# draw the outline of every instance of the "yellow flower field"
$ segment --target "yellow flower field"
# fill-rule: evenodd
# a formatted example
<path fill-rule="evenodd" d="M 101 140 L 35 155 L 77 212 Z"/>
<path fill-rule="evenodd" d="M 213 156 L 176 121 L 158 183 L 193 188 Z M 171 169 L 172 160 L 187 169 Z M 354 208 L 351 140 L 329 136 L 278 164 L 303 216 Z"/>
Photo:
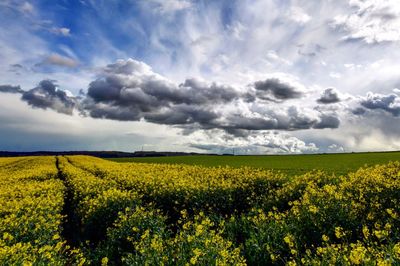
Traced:
<path fill-rule="evenodd" d="M 225 167 L 211 168 L 192 166 L 131 163 L 117 163 L 86 156 L 36 157 L 0 158 L 0 265 L 355 265 L 400 265 L 400 163 L 396 162 L 359 170 L 344 176 L 329 175 L 321 171 L 315 171 L 294 177 L 288 177 L 278 172 L 249 168 L 233 168 Z"/>

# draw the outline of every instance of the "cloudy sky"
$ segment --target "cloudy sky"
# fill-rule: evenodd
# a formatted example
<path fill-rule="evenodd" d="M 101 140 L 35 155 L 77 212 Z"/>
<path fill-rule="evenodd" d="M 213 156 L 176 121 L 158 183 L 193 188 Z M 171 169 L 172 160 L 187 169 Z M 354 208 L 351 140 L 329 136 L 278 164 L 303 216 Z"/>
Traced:
<path fill-rule="evenodd" d="M 396 0 L 239 0 L 194 1 L 190 0 L 88 0 L 30 1 L 2 0 L 0 6 L 0 150 L 28 151 L 37 150 L 114 150 L 131 151 L 143 149 L 148 150 L 212 152 L 220 153 L 234 150 L 241 154 L 278 153 L 307 153 L 400 150 L 400 3 Z"/>

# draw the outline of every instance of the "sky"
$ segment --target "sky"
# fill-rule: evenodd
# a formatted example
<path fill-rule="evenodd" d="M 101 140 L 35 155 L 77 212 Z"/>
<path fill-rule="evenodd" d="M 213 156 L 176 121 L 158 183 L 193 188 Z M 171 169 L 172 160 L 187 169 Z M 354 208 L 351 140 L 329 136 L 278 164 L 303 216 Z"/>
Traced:
<path fill-rule="evenodd" d="M 19 151 L 54 150 L 112 150 L 129 151 L 142 150 L 226 153 L 234 149 L 237 154 L 323 153 L 400 150 L 400 2 L 396 0 L 223 0 L 208 1 L 176 0 L 69 0 L 40 1 L 1 0 L 0 6 L 0 150 Z"/>

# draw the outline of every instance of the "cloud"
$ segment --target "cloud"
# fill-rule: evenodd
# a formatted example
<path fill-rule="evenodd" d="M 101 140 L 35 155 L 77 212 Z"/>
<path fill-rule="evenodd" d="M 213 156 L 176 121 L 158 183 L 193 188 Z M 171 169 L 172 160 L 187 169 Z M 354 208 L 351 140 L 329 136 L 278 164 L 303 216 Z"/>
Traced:
<path fill-rule="evenodd" d="M 25 70 L 25 68 L 20 64 L 12 64 L 8 67 L 10 67 L 9 70 L 9 72 L 13 72 L 17 74 L 20 74 L 20 72 Z"/>
<path fill-rule="evenodd" d="M 337 118 L 335 113 L 326 114 L 326 113 L 306 108 L 300 108 L 296 106 L 291 106 L 289 107 L 284 107 L 273 109 L 268 109 L 248 115 L 245 115 L 241 113 L 227 116 L 226 120 L 219 124 L 218 127 L 223 129 L 231 134 L 238 136 L 243 136 L 248 135 L 250 131 L 265 130 L 287 130 L 291 131 L 296 130 L 332 128 L 337 128 L 341 121 Z"/>
<path fill-rule="evenodd" d="M 268 130 L 298 130 L 314 128 L 336 128 L 339 124 L 339 119 L 335 117 L 335 113 L 292 106 L 280 106 L 285 100 L 300 98 L 303 94 L 300 85 L 294 85 L 276 78 L 272 78 L 250 84 L 246 87 L 247 91 L 239 90 L 231 86 L 217 83 L 212 83 L 193 78 L 187 79 L 182 84 L 177 84 L 154 72 L 147 64 L 132 59 L 120 60 L 101 69 L 97 78 L 89 84 L 87 94 L 78 99 L 57 88 L 54 82 L 50 80 L 43 80 L 36 88 L 23 92 L 22 99 L 32 106 L 44 109 L 49 108 L 61 113 L 72 114 L 74 109 L 78 110 L 81 114 L 97 118 L 125 121 L 145 121 L 157 124 L 169 125 L 184 129 L 203 130 L 219 129 L 233 135 L 247 136 L 251 131 Z M 273 99 L 271 103 L 266 104 L 265 99 Z"/>
<path fill-rule="evenodd" d="M 163 13 L 171 13 L 187 9 L 191 7 L 192 5 L 190 1 L 186 0 L 170 0 L 166 1 L 160 0 L 150 0 L 146 3 L 149 4 L 153 7 L 156 12 Z"/>
<path fill-rule="evenodd" d="M 35 9 L 33 5 L 27 1 L 21 2 L 23 1 L 16 1 L 4 0 L 0 3 L 0 7 L 7 8 L 7 9 L 15 11 L 27 16 L 31 15 L 34 13 Z"/>
<path fill-rule="evenodd" d="M 330 128 L 338 128 L 340 124 L 340 121 L 336 114 L 323 114 L 318 118 L 320 118 L 318 122 L 314 124 L 313 128 L 317 129 Z"/>
<path fill-rule="evenodd" d="M 400 99 L 399 95 L 395 94 L 390 94 L 386 95 L 382 94 L 369 92 L 366 97 L 363 97 L 360 102 L 360 103 L 364 108 L 372 110 L 382 110 L 391 114 L 396 117 L 400 116 Z"/>
<path fill-rule="evenodd" d="M 297 49 L 298 47 L 297 54 L 309 59 L 315 58 L 316 56 L 320 54 L 326 50 L 326 47 L 316 43 L 303 43 L 296 45 Z"/>
<path fill-rule="evenodd" d="M 232 102 L 235 99 L 239 98 L 240 94 L 231 87 L 212 83 L 211 84 L 197 79 L 187 79 L 184 83 L 177 85 L 152 71 L 150 67 L 143 63 L 129 58 L 129 60 L 120 60 L 113 64 L 108 65 L 103 71 L 99 78 L 89 84 L 87 96 L 83 103 L 84 108 L 92 117 L 113 119 L 127 121 L 136 121 L 142 119 L 155 123 L 176 125 L 196 123 L 207 123 L 211 120 L 217 117 L 210 105 Z"/>
<path fill-rule="evenodd" d="M 163 106 L 167 108 L 171 104 L 193 104 L 197 105 L 201 104 L 205 104 L 229 102 L 239 97 L 239 93 L 232 87 L 213 83 L 210 84 L 195 78 L 187 79 L 182 84 L 178 85 L 153 72 L 149 66 L 143 63 L 132 59 L 125 60 L 119 60 L 117 63 L 108 65 L 98 79 L 90 83 L 88 91 L 88 97 L 95 102 L 106 102 L 115 105 L 133 105 L 140 108 L 143 111 L 149 108 L 148 104 L 152 102 L 152 106 L 157 107 Z"/>
<path fill-rule="evenodd" d="M 299 139 L 288 134 L 276 131 L 269 131 L 253 132 L 243 137 L 232 137 L 224 132 L 222 131 L 214 130 L 210 132 L 199 131 L 191 137 L 194 139 L 186 145 L 209 152 L 218 153 L 236 154 L 240 155 L 245 154 L 255 154 L 278 153 L 309 153 L 318 151 L 318 149 L 314 143 L 307 143 Z"/>
<path fill-rule="evenodd" d="M 74 59 L 57 54 L 54 53 L 44 58 L 46 59 L 43 60 L 43 61 L 35 65 L 36 67 L 47 66 L 58 66 L 63 67 L 74 68 L 78 66 L 79 64 L 79 62 Z"/>
<path fill-rule="evenodd" d="M 359 116 L 363 115 L 367 112 L 365 108 L 359 107 L 356 108 L 351 110 L 351 112 L 355 115 L 359 115 Z"/>
<path fill-rule="evenodd" d="M 18 9 L 22 12 L 26 14 L 32 13 L 34 12 L 34 8 L 32 4 L 28 2 L 24 2 L 24 3 L 20 5 Z"/>
<path fill-rule="evenodd" d="M 252 130 L 268 130 L 272 129 L 291 130 L 314 128 L 336 128 L 339 124 L 339 120 L 318 111 L 306 109 L 300 109 L 294 106 L 280 108 L 279 112 L 265 106 L 265 99 L 281 102 L 285 100 L 298 98 L 304 95 L 301 89 L 275 78 L 257 82 L 249 86 L 250 92 L 241 92 L 233 87 L 221 84 L 206 82 L 195 78 L 187 79 L 182 83 L 177 85 L 156 73 L 146 64 L 132 59 L 118 61 L 105 67 L 97 79 L 90 83 L 87 95 L 81 105 L 83 111 L 95 118 L 102 118 L 126 121 L 136 121 L 143 120 L 154 123 L 201 129 L 221 129 L 232 134 L 247 134 L 246 132 Z M 235 104 L 243 104 L 243 110 L 235 108 Z"/>
<path fill-rule="evenodd" d="M 337 90 L 333 88 L 328 88 L 324 90 L 319 99 L 317 99 L 317 102 L 323 104 L 328 104 L 337 103 L 341 101 L 341 100 L 339 97 Z"/>
<path fill-rule="evenodd" d="M 101 108 L 101 106 L 120 107 L 133 114 L 136 113 L 156 111 L 165 108 L 169 108 L 174 105 L 199 105 L 216 104 L 230 102 L 239 97 L 239 93 L 231 87 L 212 83 L 211 84 L 195 79 L 188 79 L 183 83 L 178 85 L 153 72 L 149 66 L 141 62 L 131 59 L 125 60 L 118 60 L 117 63 L 108 65 L 103 71 L 99 78 L 90 83 L 85 104 L 91 108 L 100 108 L 106 110 L 112 111 L 114 108 Z M 131 119 L 136 120 L 134 114 Z"/>
<path fill-rule="evenodd" d="M 279 56 L 274 50 L 271 50 L 267 52 L 266 56 L 267 60 L 273 63 L 281 64 L 291 66 L 293 63 L 288 60 L 285 59 Z"/>
<path fill-rule="evenodd" d="M 341 153 L 345 152 L 345 149 L 341 146 L 336 144 L 332 144 L 328 146 L 327 151 L 327 152 L 336 153 Z"/>
<path fill-rule="evenodd" d="M 285 100 L 301 98 L 304 94 L 300 89 L 286 82 L 284 82 L 277 78 L 272 78 L 262 81 L 258 81 L 254 83 L 254 87 L 256 91 L 256 96 L 260 99 L 274 101 L 283 101 Z"/>
<path fill-rule="evenodd" d="M 305 24 L 311 20 L 312 19 L 310 15 L 309 15 L 301 8 L 296 6 L 292 6 L 289 11 L 288 14 L 288 18 L 300 24 Z"/>
<path fill-rule="evenodd" d="M 74 98 L 68 96 L 66 92 L 57 88 L 53 80 L 42 80 L 38 86 L 28 91 L 23 92 L 21 99 L 26 102 L 31 106 L 35 108 L 48 109 L 46 108 L 52 109 L 60 113 L 71 115 L 74 109 L 76 102 Z"/>
<path fill-rule="evenodd" d="M 388 0 L 384 1 L 370 0 L 350 0 L 349 5 L 354 12 L 350 14 L 335 16 L 332 26 L 346 33 L 343 39 L 348 40 L 361 40 L 369 44 L 385 42 L 391 42 L 400 41 L 400 34 L 399 30 L 400 26 L 400 3 L 396 0 Z"/>
<path fill-rule="evenodd" d="M 49 31 L 54 34 L 57 35 L 58 35 L 62 36 L 67 37 L 71 36 L 71 32 L 69 28 L 63 27 L 52 27 Z"/>
<path fill-rule="evenodd" d="M 23 91 L 20 87 L 20 86 L 4 85 L 0 85 L 0 92 L 5 93 L 23 93 Z"/>
<path fill-rule="evenodd" d="M 13 64 L 11 65 L 10 66 L 10 67 L 15 68 L 22 68 L 24 67 L 20 64 Z"/>

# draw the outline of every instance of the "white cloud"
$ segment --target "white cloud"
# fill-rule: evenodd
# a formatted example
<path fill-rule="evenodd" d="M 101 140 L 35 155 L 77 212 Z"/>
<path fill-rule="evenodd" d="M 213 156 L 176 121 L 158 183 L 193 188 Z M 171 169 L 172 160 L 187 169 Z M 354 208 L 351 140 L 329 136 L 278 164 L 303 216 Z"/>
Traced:
<path fill-rule="evenodd" d="M 34 7 L 31 3 L 27 2 L 25 2 L 18 8 L 22 11 L 20 12 L 27 13 L 33 13 L 34 11 Z"/>
<path fill-rule="evenodd" d="M 146 3 L 149 3 L 153 5 L 155 5 L 155 9 L 157 12 L 164 13 L 171 13 L 187 9 L 191 7 L 192 5 L 190 1 L 188 0 L 150 0 Z"/>
<path fill-rule="evenodd" d="M 202 131 L 198 131 L 189 136 L 192 138 L 185 144 L 202 151 L 217 153 L 253 154 L 278 153 L 311 153 L 319 151 L 314 143 L 307 143 L 289 134 L 276 131 L 266 131 L 244 137 L 234 137 L 227 135 L 223 132 L 219 131 L 206 132 Z"/>
<path fill-rule="evenodd" d="M 329 75 L 330 77 L 335 79 L 339 79 L 343 76 L 339 73 L 337 72 L 330 72 Z"/>
<path fill-rule="evenodd" d="M 70 30 L 69 28 L 61 27 L 54 27 L 50 29 L 50 33 L 51 32 L 57 35 L 64 36 L 66 37 L 71 36 Z"/>
<path fill-rule="evenodd" d="M 359 39 L 364 41 L 369 44 L 385 42 L 400 41 L 400 2 L 396 0 L 350 0 L 349 5 L 354 12 L 337 16 L 334 19 L 333 26 L 342 29 L 346 34 L 342 39 L 349 40 L 355 40 Z"/>
<path fill-rule="evenodd" d="M 289 19 L 290 19 L 300 24 L 305 24 L 311 20 L 312 19 L 310 15 L 309 15 L 300 7 L 296 6 L 292 6 L 289 11 L 288 14 Z"/>
<path fill-rule="evenodd" d="M 337 153 L 345 152 L 345 149 L 341 146 L 336 144 L 332 144 L 330 145 L 329 145 L 327 150 L 328 152 Z"/>

